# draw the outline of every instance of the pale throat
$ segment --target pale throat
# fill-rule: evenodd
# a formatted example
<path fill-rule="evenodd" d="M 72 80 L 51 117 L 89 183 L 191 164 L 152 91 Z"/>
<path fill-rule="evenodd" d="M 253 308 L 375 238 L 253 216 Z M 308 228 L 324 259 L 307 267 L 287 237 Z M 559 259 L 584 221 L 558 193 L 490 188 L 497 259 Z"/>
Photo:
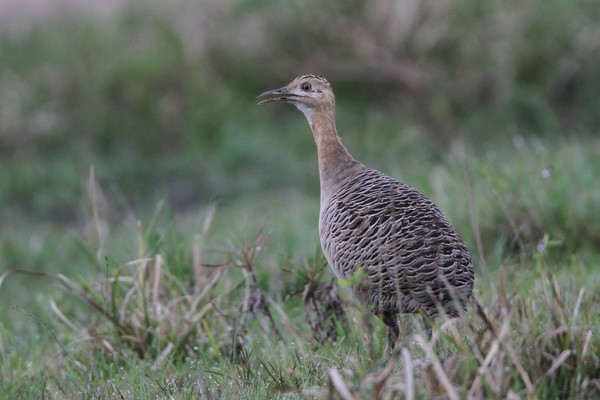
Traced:
<path fill-rule="evenodd" d="M 294 102 L 293 104 L 301 111 L 302 111 L 311 126 L 312 126 L 312 121 L 314 113 L 314 110 L 306 105 L 302 103 L 298 103 Z"/>

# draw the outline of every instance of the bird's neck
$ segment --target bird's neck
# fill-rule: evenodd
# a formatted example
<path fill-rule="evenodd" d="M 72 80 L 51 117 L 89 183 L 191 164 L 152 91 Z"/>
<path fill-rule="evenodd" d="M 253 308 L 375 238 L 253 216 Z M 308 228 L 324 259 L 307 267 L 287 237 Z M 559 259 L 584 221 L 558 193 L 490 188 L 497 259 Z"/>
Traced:
<path fill-rule="evenodd" d="M 336 130 L 334 113 L 321 113 L 315 112 L 309 120 L 311 128 L 318 150 L 318 159 L 321 189 L 321 200 L 327 200 L 335 193 L 338 187 L 347 177 L 352 175 L 358 168 L 359 164 L 350 154 L 341 141 Z"/>

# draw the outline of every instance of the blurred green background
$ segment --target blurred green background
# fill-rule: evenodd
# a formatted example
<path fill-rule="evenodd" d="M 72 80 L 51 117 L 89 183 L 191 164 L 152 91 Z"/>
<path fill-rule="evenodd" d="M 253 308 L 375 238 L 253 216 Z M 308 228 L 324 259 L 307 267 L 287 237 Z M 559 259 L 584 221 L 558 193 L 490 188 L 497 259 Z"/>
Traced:
<path fill-rule="evenodd" d="M 599 134 L 600 118 L 600 8 L 592 1 L 577 2 L 530 0 L 521 2 L 423 1 L 329 1 L 277 2 L 240 0 L 185 1 L 168 2 L 125 2 L 101 12 L 65 2 L 34 15 L 3 16 L 0 31 L 0 272 L 16 267 L 39 271 L 85 273 L 88 254 L 81 249 L 97 241 L 98 228 L 119 239 L 119 227 L 150 216 L 162 200 L 177 222 L 196 232 L 207 204 L 216 203 L 215 243 L 262 223 L 274 231 L 275 253 L 298 254 L 317 248 L 318 177 L 314 144 L 304 117 L 293 108 L 280 105 L 256 107 L 256 94 L 281 86 L 300 73 L 322 73 L 332 82 L 337 98 L 338 130 L 355 157 L 420 189 L 441 206 L 475 252 L 479 235 L 479 252 L 499 264 L 504 257 L 526 257 L 548 236 L 561 242 L 563 255 L 594 253 L 600 244 Z M 118 240 L 107 254 L 132 254 L 132 249 L 118 250 Z"/>

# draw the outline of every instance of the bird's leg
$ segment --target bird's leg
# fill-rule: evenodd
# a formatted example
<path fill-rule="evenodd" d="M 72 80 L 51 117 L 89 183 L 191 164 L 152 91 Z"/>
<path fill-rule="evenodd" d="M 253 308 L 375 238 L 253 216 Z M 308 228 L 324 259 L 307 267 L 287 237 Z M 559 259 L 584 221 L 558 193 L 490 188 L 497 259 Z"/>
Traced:
<path fill-rule="evenodd" d="M 431 325 L 429 316 L 423 313 L 421 316 L 425 330 L 426 335 L 428 340 L 431 341 L 432 335 L 432 325 Z"/>
<path fill-rule="evenodd" d="M 379 313 L 378 315 L 383 322 L 386 326 L 388 330 L 388 341 L 389 351 L 392 352 L 399 337 L 399 333 L 400 333 L 396 314 L 392 312 L 388 311 L 384 311 Z"/>

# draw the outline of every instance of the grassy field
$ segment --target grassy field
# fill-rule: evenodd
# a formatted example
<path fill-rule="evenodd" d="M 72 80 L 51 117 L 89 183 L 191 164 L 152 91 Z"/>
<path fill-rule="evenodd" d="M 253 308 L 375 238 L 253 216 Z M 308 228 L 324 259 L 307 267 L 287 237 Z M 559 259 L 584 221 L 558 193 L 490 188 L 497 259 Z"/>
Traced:
<path fill-rule="evenodd" d="M 176 2 L 170 7 L 133 5 L 118 15 L 97 19 L 81 13 L 30 23 L 8 23 L 0 28 L 0 393 L 2 398 L 376 398 L 493 398 L 594 398 L 600 396 L 600 133 L 598 8 L 587 2 L 531 1 L 508 5 L 454 1 L 411 4 L 381 1 L 331 2 L 317 13 L 311 5 L 273 6 L 263 2 Z M 350 282 L 333 280 L 318 243 L 318 178 L 315 147 L 304 117 L 290 106 L 256 107 L 255 96 L 307 71 L 325 74 L 336 90 L 338 127 L 346 145 L 358 159 L 420 189 L 442 209 L 467 243 L 476 264 L 475 299 L 464 319 L 439 321 L 429 342 L 415 317 L 402 318 L 402 339 L 395 354 L 387 356 L 384 326 L 353 299 Z"/>

